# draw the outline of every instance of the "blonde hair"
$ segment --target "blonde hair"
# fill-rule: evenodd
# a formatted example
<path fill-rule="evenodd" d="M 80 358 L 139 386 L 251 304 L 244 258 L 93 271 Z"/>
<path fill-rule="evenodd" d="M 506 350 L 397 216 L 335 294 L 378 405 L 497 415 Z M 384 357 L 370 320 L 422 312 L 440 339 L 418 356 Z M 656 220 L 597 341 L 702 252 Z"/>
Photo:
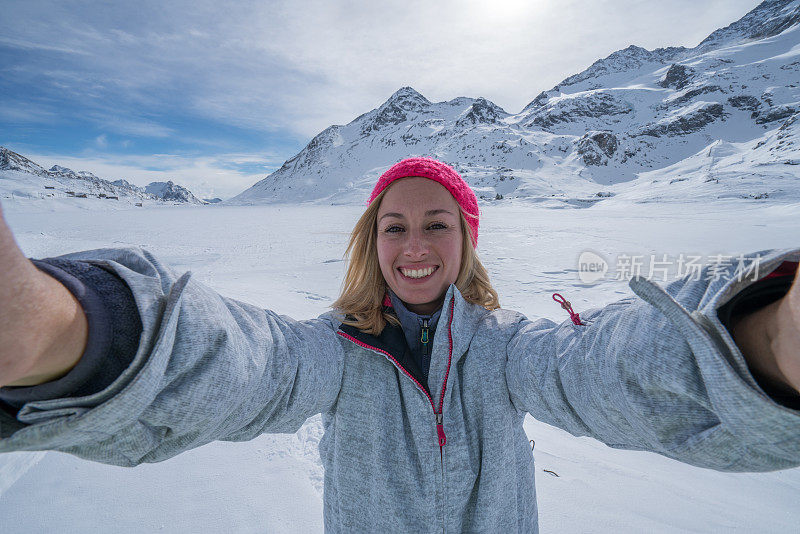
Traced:
<path fill-rule="evenodd" d="M 344 324 L 353 326 L 364 332 L 379 336 L 387 323 L 400 324 L 395 316 L 383 311 L 383 300 L 388 289 L 380 268 L 377 251 L 377 216 L 381 202 L 386 191 L 385 190 L 371 202 L 354 227 L 345 255 L 349 261 L 340 296 L 331 306 L 345 315 Z M 491 310 L 500 307 L 498 295 L 492 286 L 487 271 L 480 261 L 472 244 L 472 234 L 463 212 L 460 211 L 462 235 L 462 257 L 460 269 L 455 284 L 465 300 Z"/>

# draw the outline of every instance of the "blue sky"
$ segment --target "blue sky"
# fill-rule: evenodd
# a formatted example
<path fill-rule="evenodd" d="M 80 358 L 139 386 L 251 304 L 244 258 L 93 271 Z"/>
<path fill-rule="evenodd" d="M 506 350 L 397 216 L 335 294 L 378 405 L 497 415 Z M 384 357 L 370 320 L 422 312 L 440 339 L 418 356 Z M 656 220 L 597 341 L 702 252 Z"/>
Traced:
<path fill-rule="evenodd" d="M 711 32 L 736 20 L 758 4 L 754 1 L 547 0 L 443 1 L 247 1 L 95 2 L 3 1 L 3 30 L 0 36 L 0 144 L 48 167 L 57 164 L 143 185 L 151 181 L 172 179 L 201 196 L 229 197 L 247 188 L 301 150 L 313 136 L 331 124 L 343 124 L 383 103 L 398 88 L 409 84 L 432 101 L 481 96 L 516 114 L 537 94 L 613 52 L 634 43 L 650 49 L 662 46 L 694 46 Z"/>

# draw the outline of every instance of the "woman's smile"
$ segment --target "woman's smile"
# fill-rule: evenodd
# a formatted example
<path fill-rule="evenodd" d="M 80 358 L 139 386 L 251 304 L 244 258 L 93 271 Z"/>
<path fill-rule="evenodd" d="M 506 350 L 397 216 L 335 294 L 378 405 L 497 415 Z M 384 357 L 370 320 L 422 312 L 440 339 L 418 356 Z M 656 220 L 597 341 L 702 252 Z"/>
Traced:
<path fill-rule="evenodd" d="M 397 268 L 403 276 L 412 280 L 416 280 L 423 281 L 428 279 L 434 272 L 438 270 L 438 266 L 405 266 Z"/>

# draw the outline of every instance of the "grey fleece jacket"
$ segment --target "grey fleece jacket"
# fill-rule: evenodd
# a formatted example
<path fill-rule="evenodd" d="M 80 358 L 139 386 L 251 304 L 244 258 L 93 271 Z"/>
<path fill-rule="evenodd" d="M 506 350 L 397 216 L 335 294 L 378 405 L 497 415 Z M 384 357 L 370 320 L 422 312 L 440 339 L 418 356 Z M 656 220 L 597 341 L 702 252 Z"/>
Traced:
<path fill-rule="evenodd" d="M 534 322 L 506 309 L 490 312 L 466 302 L 452 285 L 448 290 L 432 351 L 429 377 L 430 395 L 387 353 L 342 326 L 335 313 L 301 322 L 219 295 L 187 274 L 179 276 L 146 251 L 131 248 L 88 251 L 64 256 L 100 264 L 114 271 L 131 289 L 143 324 L 139 347 L 132 364 L 104 390 L 86 396 L 27 402 L 15 417 L 0 411 L 0 452 L 19 450 L 59 450 L 97 461 L 126 466 L 159 461 L 214 440 L 248 440 L 264 432 L 294 432 L 309 417 L 321 411 L 326 431 L 319 448 L 325 471 L 324 522 L 329 532 L 396 531 L 439 532 L 481 531 L 533 532 L 537 530 L 533 459 L 522 424 L 525 413 L 577 435 L 589 435 L 617 448 L 649 450 L 699 466 L 732 471 L 780 469 L 800 464 L 800 412 L 776 404 L 757 385 L 716 311 L 751 282 L 748 272 L 739 279 L 729 270 L 717 279 L 679 280 L 663 288 L 638 277 L 630 285 L 637 295 L 581 314 L 584 326 L 540 320 Z M 766 274 L 786 260 L 799 261 L 800 250 L 761 253 L 760 272 Z"/>

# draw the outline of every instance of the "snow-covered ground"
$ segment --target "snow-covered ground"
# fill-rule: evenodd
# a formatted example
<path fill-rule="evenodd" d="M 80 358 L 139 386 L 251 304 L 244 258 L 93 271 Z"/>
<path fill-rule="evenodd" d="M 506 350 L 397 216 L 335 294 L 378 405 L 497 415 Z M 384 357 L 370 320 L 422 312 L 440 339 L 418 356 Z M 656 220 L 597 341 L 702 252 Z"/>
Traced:
<path fill-rule="evenodd" d="M 90 463 L 61 453 L 14 453 L 0 456 L 0 532 L 322 532 L 322 471 L 316 449 L 322 430 L 318 416 L 293 435 L 266 435 L 247 443 L 214 443 L 162 463 L 129 469 Z M 338 292 L 344 268 L 342 256 L 350 229 L 363 208 L 356 206 L 188 206 L 93 209 L 92 199 L 16 199 L 2 199 L 5 215 L 27 256 L 40 258 L 77 250 L 126 244 L 144 246 L 179 270 L 187 270 L 222 293 L 302 319 L 325 311 Z M 705 257 L 798 245 L 800 204 L 737 200 L 693 203 L 641 204 L 616 199 L 584 209 L 546 209 L 531 203 L 504 202 L 484 206 L 479 249 L 505 307 L 562 321 L 568 317 L 551 298 L 552 291 L 562 293 L 578 312 L 632 294 L 623 280 L 609 280 L 593 285 L 582 284 L 576 272 L 579 253 L 590 250 L 608 259 L 612 271 L 623 255 L 643 257 L 645 275 L 651 253 L 672 261 L 681 254 Z M 577 438 L 528 418 L 524 426 L 535 443 L 541 532 L 795 532 L 800 524 L 800 469 L 765 474 L 726 474 L 695 468 L 648 453 L 616 451 L 588 438 Z"/>

